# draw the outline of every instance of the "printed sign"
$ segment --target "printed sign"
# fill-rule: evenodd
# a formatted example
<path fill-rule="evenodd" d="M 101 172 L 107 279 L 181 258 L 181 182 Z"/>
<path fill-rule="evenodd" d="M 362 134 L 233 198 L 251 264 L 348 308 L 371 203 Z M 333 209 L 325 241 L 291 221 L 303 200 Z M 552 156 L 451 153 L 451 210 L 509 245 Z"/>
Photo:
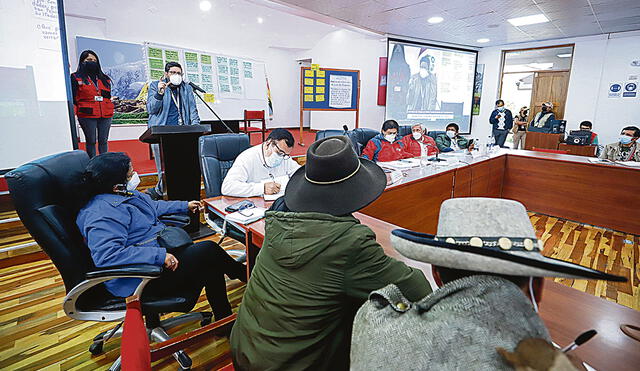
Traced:
<path fill-rule="evenodd" d="M 623 97 L 628 98 L 634 98 L 638 95 L 637 94 L 638 83 L 634 81 L 627 81 L 627 82 L 624 87 L 624 91 L 622 94 Z"/>
<path fill-rule="evenodd" d="M 618 98 L 622 95 L 621 91 L 623 86 L 619 83 L 611 83 L 609 84 L 608 97 L 611 98 Z"/>

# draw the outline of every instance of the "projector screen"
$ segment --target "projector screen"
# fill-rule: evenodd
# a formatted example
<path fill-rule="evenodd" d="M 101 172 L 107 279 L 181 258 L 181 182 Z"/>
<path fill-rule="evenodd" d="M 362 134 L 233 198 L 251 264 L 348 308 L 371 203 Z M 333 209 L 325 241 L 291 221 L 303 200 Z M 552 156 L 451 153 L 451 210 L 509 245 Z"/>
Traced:
<path fill-rule="evenodd" d="M 429 130 L 444 130 L 447 123 L 456 122 L 460 127 L 460 132 L 468 134 L 471 130 L 471 115 L 477 51 L 450 48 L 425 44 L 420 44 L 390 39 L 388 45 L 388 59 L 386 105 L 386 119 L 393 119 L 403 126 L 417 122 L 421 123 Z"/>
<path fill-rule="evenodd" d="M 11 169 L 37 158 L 58 152 L 72 149 L 72 139 L 66 81 L 63 60 L 60 26 L 58 15 L 57 0 L 8 0 L 0 2 L 0 81 L 2 85 L 0 92 L 0 170 Z"/>

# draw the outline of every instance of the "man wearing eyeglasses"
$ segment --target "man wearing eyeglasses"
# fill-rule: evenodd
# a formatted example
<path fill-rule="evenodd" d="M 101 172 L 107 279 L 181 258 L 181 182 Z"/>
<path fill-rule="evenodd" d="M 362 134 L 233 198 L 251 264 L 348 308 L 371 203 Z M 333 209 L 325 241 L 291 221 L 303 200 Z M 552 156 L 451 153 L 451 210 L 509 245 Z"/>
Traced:
<path fill-rule="evenodd" d="M 295 143 L 293 136 L 288 130 L 278 128 L 271 132 L 264 143 L 252 147 L 246 150 L 239 155 L 225 177 L 221 189 L 221 193 L 226 196 L 243 197 L 249 197 L 265 195 L 275 195 L 283 193 L 290 176 L 301 166 L 289 157 Z"/>
<path fill-rule="evenodd" d="M 147 108 L 149 115 L 148 126 L 177 125 L 198 125 L 200 121 L 192 88 L 189 84 L 183 82 L 183 73 L 181 65 L 176 62 L 168 62 L 165 66 L 165 71 L 163 79 L 150 82 L 148 87 Z M 158 173 L 159 180 L 156 186 L 147 190 L 147 193 L 155 200 L 161 199 L 164 192 L 164 187 L 162 181 L 162 174 L 160 154 L 160 148 L 158 144 L 152 144 L 152 148 Z"/>

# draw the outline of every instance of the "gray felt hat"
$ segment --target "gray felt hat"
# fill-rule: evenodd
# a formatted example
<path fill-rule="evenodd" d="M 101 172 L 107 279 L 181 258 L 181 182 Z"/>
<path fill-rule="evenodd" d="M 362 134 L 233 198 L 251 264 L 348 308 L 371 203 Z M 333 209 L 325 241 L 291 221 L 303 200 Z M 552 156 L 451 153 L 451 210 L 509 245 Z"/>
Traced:
<path fill-rule="evenodd" d="M 403 255 L 409 258 L 442 267 L 515 276 L 562 277 L 581 279 L 595 279 L 624 282 L 626 278 L 609 274 L 576 264 L 542 256 L 542 241 L 537 240 L 534 230 L 524 207 L 521 203 L 511 200 L 491 198 L 456 198 L 443 201 L 440 209 L 437 236 L 399 229 L 392 231 L 391 240 L 395 249 Z"/>

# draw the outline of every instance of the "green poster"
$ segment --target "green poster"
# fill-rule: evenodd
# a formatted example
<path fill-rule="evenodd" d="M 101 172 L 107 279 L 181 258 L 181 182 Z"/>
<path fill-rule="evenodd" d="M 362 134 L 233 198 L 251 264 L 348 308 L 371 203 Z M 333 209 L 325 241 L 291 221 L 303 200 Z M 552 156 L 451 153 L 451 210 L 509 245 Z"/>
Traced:
<path fill-rule="evenodd" d="M 150 76 L 152 80 L 158 80 L 162 79 L 164 75 L 164 71 L 162 70 L 151 70 L 150 72 Z"/>
<path fill-rule="evenodd" d="M 161 49 L 149 47 L 148 50 L 148 57 L 151 58 L 155 58 L 162 59 L 162 51 Z"/>
<path fill-rule="evenodd" d="M 167 62 L 170 61 L 180 62 L 179 61 L 179 59 L 178 52 L 174 50 L 165 50 L 165 58 Z"/>
<path fill-rule="evenodd" d="M 150 69 L 158 69 L 162 70 L 164 67 L 164 65 L 162 59 L 157 59 L 151 58 L 150 57 L 149 62 Z"/>
<path fill-rule="evenodd" d="M 185 52 L 185 60 L 188 62 L 198 62 L 197 53 Z"/>
<path fill-rule="evenodd" d="M 211 64 L 212 62 L 211 56 L 210 55 L 206 55 L 202 54 L 201 57 L 201 63 L 206 64 Z"/>

